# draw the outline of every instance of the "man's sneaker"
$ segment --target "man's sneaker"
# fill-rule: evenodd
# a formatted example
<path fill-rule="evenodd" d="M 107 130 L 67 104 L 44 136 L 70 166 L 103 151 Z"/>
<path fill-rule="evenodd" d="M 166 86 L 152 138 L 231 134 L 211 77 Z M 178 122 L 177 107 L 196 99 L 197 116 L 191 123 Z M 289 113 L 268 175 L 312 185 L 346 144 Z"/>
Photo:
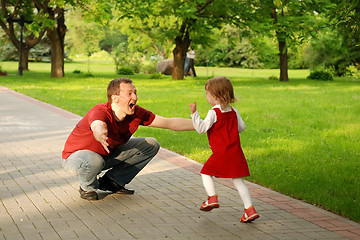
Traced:
<path fill-rule="evenodd" d="M 200 208 L 200 210 L 205 211 L 210 211 L 214 208 L 219 208 L 218 199 L 218 195 L 214 194 L 216 195 L 210 196 L 208 197 L 207 201 L 203 202 L 203 203 Z"/>
<path fill-rule="evenodd" d="M 131 189 L 127 189 L 124 187 L 118 184 L 109 178 L 108 176 L 104 175 L 103 177 L 99 178 L 99 189 L 103 190 L 104 191 L 110 191 L 114 193 L 123 194 L 134 194 L 135 191 Z"/>
<path fill-rule="evenodd" d="M 258 214 L 253 206 L 251 206 L 247 209 L 244 209 L 244 213 L 245 212 L 243 216 L 241 217 L 240 222 L 242 222 L 247 223 L 245 222 L 250 222 L 260 217 L 259 214 Z"/>
<path fill-rule="evenodd" d="M 94 191 L 86 191 L 84 190 L 80 187 L 79 191 L 81 199 L 82 198 L 88 200 L 98 200 L 98 196 L 96 192 Z"/>

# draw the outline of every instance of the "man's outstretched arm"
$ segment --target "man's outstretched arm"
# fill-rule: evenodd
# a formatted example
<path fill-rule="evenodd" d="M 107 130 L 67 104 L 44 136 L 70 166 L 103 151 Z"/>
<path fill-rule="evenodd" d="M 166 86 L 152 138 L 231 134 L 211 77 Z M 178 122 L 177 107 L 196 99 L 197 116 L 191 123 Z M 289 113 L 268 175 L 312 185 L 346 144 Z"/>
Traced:
<path fill-rule="evenodd" d="M 191 119 L 179 118 L 168 118 L 156 115 L 154 121 L 149 125 L 147 126 L 152 127 L 160 128 L 167 129 L 168 129 L 176 131 L 185 131 L 194 130 L 194 127 Z"/>

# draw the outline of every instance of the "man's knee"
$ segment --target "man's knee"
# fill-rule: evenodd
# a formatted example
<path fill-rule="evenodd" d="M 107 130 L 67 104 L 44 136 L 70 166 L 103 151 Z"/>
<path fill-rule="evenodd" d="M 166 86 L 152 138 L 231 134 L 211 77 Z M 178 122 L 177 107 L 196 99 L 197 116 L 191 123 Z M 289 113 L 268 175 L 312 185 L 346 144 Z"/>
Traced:
<path fill-rule="evenodd" d="M 145 140 L 151 147 L 152 149 L 153 154 L 154 152 L 154 156 L 156 155 L 160 148 L 160 145 L 158 141 L 154 138 L 150 137 L 146 137 Z"/>
<path fill-rule="evenodd" d="M 89 159 L 84 159 L 81 165 L 79 170 L 83 172 L 82 173 L 96 174 L 100 173 L 104 166 L 104 160 L 100 158 L 91 158 Z"/>
<path fill-rule="evenodd" d="M 160 148 L 160 144 L 159 143 L 155 138 L 151 137 L 146 137 L 145 139 L 147 142 L 148 143 L 154 147 L 155 149 L 159 149 Z"/>
<path fill-rule="evenodd" d="M 68 159 L 64 160 L 64 162 L 63 166 L 65 170 L 66 171 L 73 175 L 92 174 L 96 174 L 100 173 L 104 166 L 104 162 L 103 158 L 99 155 L 93 152 L 86 150 L 80 150 L 80 151 L 73 153 Z"/>

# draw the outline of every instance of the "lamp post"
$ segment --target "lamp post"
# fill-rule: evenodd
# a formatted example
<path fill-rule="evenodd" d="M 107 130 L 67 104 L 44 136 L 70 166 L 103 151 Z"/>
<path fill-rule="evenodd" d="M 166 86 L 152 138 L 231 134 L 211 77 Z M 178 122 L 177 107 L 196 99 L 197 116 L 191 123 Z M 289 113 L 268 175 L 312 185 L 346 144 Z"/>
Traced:
<path fill-rule="evenodd" d="M 18 22 L 21 28 L 20 39 L 19 56 L 19 62 L 18 73 L 21 77 L 23 74 L 23 69 L 21 63 L 22 63 L 22 59 L 23 43 L 23 28 L 25 23 L 30 23 L 33 21 L 29 21 L 25 20 L 23 14 L 22 16 L 21 14 L 19 19 L 13 19 L 9 18 L 6 20 L 10 23 L 11 22 Z"/>

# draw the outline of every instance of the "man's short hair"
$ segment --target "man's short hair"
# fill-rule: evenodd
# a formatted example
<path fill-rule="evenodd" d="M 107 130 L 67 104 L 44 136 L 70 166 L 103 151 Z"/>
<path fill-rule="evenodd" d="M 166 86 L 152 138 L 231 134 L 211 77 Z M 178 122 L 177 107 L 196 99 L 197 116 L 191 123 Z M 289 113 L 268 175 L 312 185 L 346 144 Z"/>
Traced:
<path fill-rule="evenodd" d="M 117 78 L 112 80 L 108 85 L 107 90 L 107 94 L 108 102 L 111 103 L 112 103 L 111 95 L 119 95 L 120 93 L 120 84 L 123 83 L 131 83 L 132 85 L 133 81 L 131 79 L 127 78 L 123 77 L 125 78 Z"/>

